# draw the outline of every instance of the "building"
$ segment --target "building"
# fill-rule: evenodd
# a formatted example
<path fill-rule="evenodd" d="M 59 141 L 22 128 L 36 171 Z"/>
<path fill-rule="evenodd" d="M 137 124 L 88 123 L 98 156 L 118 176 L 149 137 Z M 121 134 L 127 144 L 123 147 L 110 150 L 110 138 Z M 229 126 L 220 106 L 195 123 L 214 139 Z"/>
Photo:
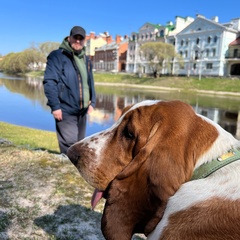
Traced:
<path fill-rule="evenodd" d="M 126 69 L 126 57 L 128 46 L 128 39 L 126 35 L 123 39 L 121 36 L 117 35 L 115 41 L 112 41 L 112 37 L 110 37 L 106 44 L 102 46 L 95 49 L 95 55 L 93 63 L 94 65 L 94 69 L 97 71 L 118 72 L 125 71 Z"/>
<path fill-rule="evenodd" d="M 175 48 L 176 52 L 182 56 L 184 64 L 181 68 L 178 63 L 174 63 L 173 72 L 171 73 L 178 75 L 198 75 L 201 79 L 201 75 L 210 76 L 225 76 L 229 75 L 230 70 L 226 65 L 230 62 L 225 60 L 228 52 L 229 44 L 235 40 L 240 29 L 240 23 L 239 19 L 233 19 L 230 23 L 222 24 L 218 23 L 218 17 L 214 17 L 211 19 L 207 19 L 201 15 L 197 15 L 196 19 L 190 24 L 180 32 L 176 35 L 175 42 Z M 172 43 L 172 39 L 167 38 L 167 43 Z"/>
<path fill-rule="evenodd" d="M 227 73 L 231 76 L 240 76 L 240 37 L 239 37 L 232 42 L 229 45 L 228 51 L 226 55 L 227 69 Z"/>
<path fill-rule="evenodd" d="M 169 36 L 173 40 L 175 35 L 195 20 L 190 17 L 183 18 L 178 16 L 176 16 L 175 20 L 175 24 L 169 22 L 165 25 L 146 23 L 143 26 L 139 28 L 139 32 L 133 32 L 130 37 L 129 42 L 127 54 L 127 62 L 126 71 L 130 73 L 136 73 L 140 71 L 143 73 L 150 73 L 147 63 L 141 58 L 139 49 L 141 45 L 147 42 L 155 42 L 159 41 L 166 42 L 166 38 Z"/>
<path fill-rule="evenodd" d="M 94 32 L 90 32 L 90 34 L 88 35 L 86 35 L 85 48 L 86 46 L 86 54 L 93 62 L 94 60 L 95 52 L 95 48 L 101 47 L 102 46 L 106 44 L 109 38 L 109 34 L 107 32 L 101 33 L 97 36 Z"/>
<path fill-rule="evenodd" d="M 129 73 L 152 73 L 147 64 L 142 57 L 139 50 L 141 45 L 147 42 L 153 42 L 162 41 L 174 45 L 177 53 L 181 55 L 183 64 L 180 64 L 177 60 L 173 60 L 171 70 L 163 68 L 161 74 L 168 74 L 189 76 L 192 75 L 198 76 L 201 80 L 201 75 L 208 76 L 233 76 L 240 75 L 240 18 L 233 18 L 230 22 L 220 24 L 217 15 L 211 19 L 208 19 L 198 13 L 195 19 L 190 17 L 184 18 L 177 16 L 175 20 L 175 24 L 169 21 L 166 25 L 146 23 L 140 28 L 138 33 L 134 32 L 130 36 L 127 54 L 127 62 L 126 71 Z"/>

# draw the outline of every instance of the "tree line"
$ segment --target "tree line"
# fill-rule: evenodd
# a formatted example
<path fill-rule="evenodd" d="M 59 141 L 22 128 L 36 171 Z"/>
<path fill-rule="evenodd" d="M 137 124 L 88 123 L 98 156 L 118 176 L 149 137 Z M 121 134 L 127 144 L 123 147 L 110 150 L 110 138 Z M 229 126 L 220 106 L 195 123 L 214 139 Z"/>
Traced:
<path fill-rule="evenodd" d="M 38 70 L 42 70 L 44 68 L 47 58 L 48 54 L 52 51 L 58 48 L 60 44 L 55 42 L 45 42 L 36 47 L 33 46 L 27 49 L 22 52 L 14 53 L 10 53 L 4 57 L 0 62 L 0 70 L 10 74 L 17 74 L 26 73 L 30 71 Z M 164 67 L 170 71 L 171 63 L 174 58 L 180 60 L 181 58 L 175 51 L 174 46 L 170 44 L 162 42 L 148 42 L 141 45 L 139 54 L 140 58 L 144 59 L 145 64 L 147 63 L 148 67 L 156 78 L 158 73 L 159 75 Z M 144 66 L 143 63 L 138 66 L 139 67 L 138 72 L 141 73 Z"/>
<path fill-rule="evenodd" d="M 0 70 L 9 74 L 22 74 L 35 70 L 42 70 L 43 66 L 46 62 L 46 59 L 49 53 L 54 50 L 58 48 L 60 44 L 56 42 L 47 42 L 40 44 L 37 46 L 33 46 L 21 52 L 12 52 L 4 56 L 0 62 Z"/>

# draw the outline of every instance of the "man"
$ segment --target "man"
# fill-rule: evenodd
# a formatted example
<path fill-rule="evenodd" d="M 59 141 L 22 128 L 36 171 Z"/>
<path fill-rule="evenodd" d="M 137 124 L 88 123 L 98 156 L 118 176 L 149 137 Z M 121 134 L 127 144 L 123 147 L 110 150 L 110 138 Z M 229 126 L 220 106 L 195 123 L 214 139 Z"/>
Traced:
<path fill-rule="evenodd" d="M 86 129 L 87 113 L 89 114 L 94 110 L 96 99 L 93 75 L 92 70 L 92 64 L 89 59 L 85 54 L 85 47 L 84 47 L 86 32 L 81 26 L 74 26 L 70 32 L 70 36 L 65 37 L 59 48 L 59 49 L 53 51 L 49 54 L 43 82 L 45 94 L 48 100 L 47 105 L 49 105 L 55 120 L 56 126 L 56 130 L 60 151 L 61 153 L 66 154 L 67 150 L 71 145 L 85 137 Z"/>

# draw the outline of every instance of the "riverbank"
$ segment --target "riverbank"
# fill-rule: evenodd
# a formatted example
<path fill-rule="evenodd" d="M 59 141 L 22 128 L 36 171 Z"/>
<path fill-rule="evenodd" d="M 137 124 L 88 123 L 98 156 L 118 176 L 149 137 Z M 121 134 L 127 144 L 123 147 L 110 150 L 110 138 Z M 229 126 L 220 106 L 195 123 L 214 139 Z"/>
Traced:
<path fill-rule="evenodd" d="M 145 76 L 140 78 L 135 74 L 119 73 L 114 74 L 110 73 L 99 73 L 95 72 L 94 77 L 96 85 L 121 86 L 131 87 L 138 88 L 147 88 L 153 90 L 166 90 L 188 92 L 194 92 L 201 93 L 214 94 L 229 95 L 240 96 L 240 79 L 238 78 L 209 77 L 203 77 L 199 80 L 198 76 L 185 77 L 169 76 L 164 76 L 156 78 L 150 77 Z M 28 76 L 37 77 L 43 77 L 43 72 L 32 72 L 27 74 Z"/>
<path fill-rule="evenodd" d="M 240 98 L 240 88 L 238 92 L 220 91 L 207 90 L 191 89 L 182 88 L 170 87 L 153 86 L 147 85 L 134 84 L 116 83 L 111 83 L 95 82 L 95 85 L 98 86 L 110 86 L 117 87 L 122 86 L 120 87 L 135 88 L 148 89 L 154 91 L 167 91 L 186 92 L 192 92 L 210 95 L 216 95 L 233 96 L 239 96 Z"/>
<path fill-rule="evenodd" d="M 146 77 L 140 78 L 135 75 L 121 74 L 103 74 L 97 73 L 94 75 L 96 84 L 97 85 L 120 86 L 127 87 L 148 89 L 156 91 L 160 91 L 162 90 L 167 91 L 190 92 L 200 93 L 212 95 L 223 95 L 240 96 L 240 79 L 218 78 L 203 78 L 200 80 L 196 77 L 188 77 L 165 76 L 158 78 Z"/>

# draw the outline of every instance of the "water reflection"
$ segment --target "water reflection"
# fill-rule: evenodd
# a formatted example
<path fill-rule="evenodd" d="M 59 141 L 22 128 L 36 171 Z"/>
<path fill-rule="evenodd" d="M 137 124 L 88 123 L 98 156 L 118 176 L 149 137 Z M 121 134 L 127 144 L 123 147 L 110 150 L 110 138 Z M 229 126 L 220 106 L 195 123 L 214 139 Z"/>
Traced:
<path fill-rule="evenodd" d="M 97 102 L 95 111 L 88 116 L 87 135 L 89 135 L 107 128 L 112 125 L 121 113 L 122 108 L 128 105 L 133 104 L 146 99 L 156 99 L 167 100 L 178 99 L 183 101 L 192 105 L 196 112 L 205 116 L 211 119 L 219 124 L 228 131 L 240 139 L 240 97 L 224 96 L 208 96 L 201 94 L 188 94 L 180 92 L 155 91 L 153 90 L 118 87 L 114 87 L 100 86 L 96 85 L 97 97 Z M 46 104 L 47 101 L 44 95 L 41 78 L 21 78 L 4 75 L 0 72 L 0 121 L 3 121 L 19 125 L 31 127 L 46 130 L 55 131 L 54 122 L 50 113 L 50 109 Z"/>

